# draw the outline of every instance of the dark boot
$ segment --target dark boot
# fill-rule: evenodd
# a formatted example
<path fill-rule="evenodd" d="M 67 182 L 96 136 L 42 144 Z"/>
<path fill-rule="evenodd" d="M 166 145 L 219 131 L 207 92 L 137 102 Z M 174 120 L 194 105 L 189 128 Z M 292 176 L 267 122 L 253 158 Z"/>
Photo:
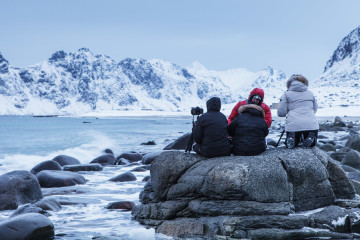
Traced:
<path fill-rule="evenodd" d="M 288 132 L 286 140 L 286 147 L 289 149 L 295 148 L 295 133 L 291 132 Z"/>

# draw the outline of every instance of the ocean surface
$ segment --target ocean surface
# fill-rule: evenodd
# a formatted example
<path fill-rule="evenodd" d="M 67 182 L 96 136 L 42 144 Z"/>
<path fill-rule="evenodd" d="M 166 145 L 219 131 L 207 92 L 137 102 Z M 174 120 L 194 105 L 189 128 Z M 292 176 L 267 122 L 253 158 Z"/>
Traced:
<path fill-rule="evenodd" d="M 128 151 L 136 151 L 140 153 L 146 153 L 162 150 L 165 146 L 186 133 L 190 132 L 192 127 L 192 115 L 186 117 L 92 117 L 80 118 L 58 117 L 6 116 L 0 116 L 0 175 L 15 170 L 30 170 L 38 163 L 52 159 L 58 155 L 67 155 L 77 158 L 84 164 L 103 154 L 105 149 L 111 149 L 116 156 Z M 62 202 L 66 202 L 70 204 L 62 205 L 62 209 L 56 212 L 50 211 L 50 219 L 54 225 L 57 240 L 77 240 L 91 239 L 96 236 L 110 237 L 116 239 L 159 239 L 172 239 L 160 234 L 155 234 L 154 229 L 143 226 L 131 218 L 130 211 L 109 210 L 105 207 L 110 203 L 118 201 L 132 201 L 139 205 L 139 193 L 146 183 L 141 180 L 150 174 L 149 171 L 143 172 L 132 172 L 137 176 L 137 181 L 116 183 L 107 181 L 113 177 L 131 170 L 138 166 L 125 166 L 117 165 L 105 167 L 102 172 L 80 172 L 87 180 L 87 184 L 61 188 L 42 189 L 44 197 L 51 196 Z M 268 137 L 278 141 L 284 119 L 275 118 Z M 348 133 L 322 132 L 330 139 L 336 139 Z M 0 211 L 0 218 L 8 218 L 15 210 L 9 211 Z M 322 117 L 320 121 L 333 121 L 335 117 Z M 359 117 L 352 117 L 344 120 L 359 122 Z M 157 145 L 141 145 L 149 141 L 154 141 Z"/>
<path fill-rule="evenodd" d="M 83 163 L 88 163 L 95 158 L 103 154 L 105 149 L 111 149 L 116 156 L 127 151 L 136 151 L 140 153 L 146 153 L 161 150 L 168 144 L 182 135 L 191 131 L 192 125 L 192 115 L 188 117 L 127 117 L 105 118 L 76 118 L 56 117 L 0 116 L 0 175 L 15 170 L 30 170 L 37 164 L 63 154 L 77 158 Z M 95 236 L 105 236 L 117 239 L 168 239 L 163 235 L 155 234 L 154 229 L 148 229 L 131 219 L 130 212 L 105 209 L 109 203 L 119 201 L 132 201 L 139 205 L 139 194 L 145 183 L 142 179 L 149 175 L 149 171 L 143 172 L 132 172 L 137 176 L 137 181 L 117 183 L 107 181 L 111 178 L 132 169 L 137 166 L 117 166 L 106 167 L 100 172 L 80 172 L 87 180 L 87 184 L 71 187 L 48 189 L 42 188 L 43 196 L 50 196 L 62 201 L 78 204 L 63 205 L 61 210 L 57 212 L 50 212 L 50 218 L 54 224 L 55 228 L 56 239 L 67 239 L 72 240 L 79 239 L 91 239 Z M 0 211 L 0 216 L 5 218 L 11 215 L 13 211 Z M 140 145 L 149 141 L 154 141 L 157 145 Z"/>

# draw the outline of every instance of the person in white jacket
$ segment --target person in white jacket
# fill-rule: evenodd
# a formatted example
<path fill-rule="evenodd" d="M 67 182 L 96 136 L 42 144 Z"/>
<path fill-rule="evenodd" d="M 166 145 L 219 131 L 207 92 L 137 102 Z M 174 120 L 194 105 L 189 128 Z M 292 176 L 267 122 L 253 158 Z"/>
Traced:
<path fill-rule="evenodd" d="M 278 117 L 286 117 L 285 129 L 286 133 L 286 138 L 285 143 L 288 148 L 293 148 L 302 143 L 302 147 L 308 148 L 316 145 L 319 126 L 318 122 L 315 116 L 318 107 L 317 102 L 312 92 L 308 90 L 308 81 L 303 75 L 295 74 L 288 79 L 286 84 L 288 89 L 281 97 L 277 112 Z"/>

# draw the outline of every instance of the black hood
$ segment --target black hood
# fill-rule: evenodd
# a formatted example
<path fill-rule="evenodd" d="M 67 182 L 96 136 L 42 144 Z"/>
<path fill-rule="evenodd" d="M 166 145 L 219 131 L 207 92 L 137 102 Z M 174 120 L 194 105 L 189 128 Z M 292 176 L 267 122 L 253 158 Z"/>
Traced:
<path fill-rule="evenodd" d="M 216 97 L 214 97 L 210 98 L 206 103 L 207 109 L 207 111 L 214 111 L 219 112 L 221 108 L 221 102 L 220 98 Z"/>

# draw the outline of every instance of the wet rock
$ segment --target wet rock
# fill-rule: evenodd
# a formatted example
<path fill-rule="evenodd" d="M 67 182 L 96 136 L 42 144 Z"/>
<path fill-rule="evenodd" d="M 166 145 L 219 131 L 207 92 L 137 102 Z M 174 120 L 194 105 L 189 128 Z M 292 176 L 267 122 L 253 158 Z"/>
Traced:
<path fill-rule="evenodd" d="M 147 182 L 150 178 L 150 176 L 147 176 L 142 179 L 143 182 Z"/>
<path fill-rule="evenodd" d="M 360 138 L 359 134 L 353 134 L 355 135 L 351 135 L 349 139 L 346 143 L 345 146 L 357 151 L 360 151 Z"/>
<path fill-rule="evenodd" d="M 120 202 L 115 202 L 108 204 L 107 209 L 120 209 L 124 210 L 131 211 L 135 205 L 135 203 L 130 201 L 118 201 Z"/>
<path fill-rule="evenodd" d="M 147 165 L 152 163 L 156 158 L 156 157 L 160 155 L 163 151 L 156 151 L 158 152 L 153 152 L 145 154 L 142 159 L 142 164 L 143 164 Z"/>
<path fill-rule="evenodd" d="M 351 120 L 347 125 L 348 128 L 353 128 L 354 126 L 354 124 Z"/>
<path fill-rule="evenodd" d="M 132 151 L 130 152 L 125 152 L 121 154 L 117 157 L 116 158 L 117 162 L 118 161 L 122 158 L 125 159 L 130 162 L 137 162 L 141 160 L 142 160 L 143 155 L 142 155 L 139 153 Z"/>
<path fill-rule="evenodd" d="M 38 207 L 39 207 L 44 210 L 55 211 L 59 211 L 61 209 L 61 205 L 60 204 L 55 198 L 51 197 L 46 197 L 42 199 L 33 204 Z"/>
<path fill-rule="evenodd" d="M 136 180 L 137 178 L 136 177 L 133 173 L 129 172 L 126 172 L 110 179 L 109 180 L 109 181 L 118 182 L 137 181 Z"/>
<path fill-rule="evenodd" d="M 12 217 L 0 223 L 0 239 L 13 240 L 24 239 L 28 240 L 53 239 L 54 237 L 54 226 L 50 220 L 46 217 L 41 214 L 35 213 L 28 213 L 26 214 L 22 214 L 18 216 Z"/>
<path fill-rule="evenodd" d="M 188 143 L 190 139 L 191 133 L 186 133 L 188 134 L 185 134 L 174 141 L 166 146 L 163 150 L 185 150 L 187 147 Z"/>
<path fill-rule="evenodd" d="M 39 172 L 43 170 L 62 170 L 62 167 L 56 162 L 52 160 L 49 160 L 42 162 L 38 164 L 30 170 L 31 173 L 35 175 Z"/>
<path fill-rule="evenodd" d="M 306 216 L 294 216 L 294 212 L 310 210 L 328 206 L 335 203 L 335 199 L 353 199 L 355 195 L 355 190 L 346 174 L 337 163 L 333 160 L 323 151 L 315 147 L 311 149 L 292 149 L 278 148 L 267 151 L 257 156 L 232 156 L 207 159 L 195 154 L 184 154 L 178 151 L 167 151 L 160 154 L 151 164 L 151 178 L 145 185 L 140 194 L 141 205 L 135 206 L 132 211 L 133 217 L 141 223 L 155 226 L 157 232 L 165 233 L 179 237 L 201 237 L 205 239 L 211 239 L 229 236 L 235 236 L 252 239 L 252 236 L 267 236 L 259 233 L 270 233 L 280 237 L 285 236 L 305 236 L 309 237 L 324 236 L 330 236 L 353 237 L 353 235 L 337 235 L 338 233 L 329 231 L 325 223 L 317 222 Z M 324 229 L 319 235 L 317 231 L 304 231 L 304 228 L 312 228 L 317 224 Z M 333 223 L 334 231 L 348 227 L 336 228 Z M 194 226 L 197 230 L 192 231 L 188 226 Z M 233 224 L 226 223 L 232 221 L 236 222 Z M 279 232 L 274 231 L 278 228 Z"/>
<path fill-rule="evenodd" d="M 33 203 L 39 200 L 43 197 L 40 186 L 38 181 L 34 175 L 27 171 L 13 171 L 0 176 L 0 210 L 5 210 L 16 209 L 20 205 L 28 203 Z"/>
<path fill-rule="evenodd" d="M 83 176 L 77 173 L 65 171 L 45 170 L 43 171 L 42 171 L 36 175 L 40 184 L 41 187 L 48 188 L 58 187 L 73 186 L 79 184 L 85 184 L 86 180 Z"/>
<path fill-rule="evenodd" d="M 141 166 L 137 167 L 131 170 L 133 172 L 144 172 L 149 170 L 150 169 L 146 166 Z"/>
<path fill-rule="evenodd" d="M 141 145 L 156 145 L 155 141 L 147 141 L 149 142 L 141 143 Z"/>
<path fill-rule="evenodd" d="M 336 116 L 334 121 L 333 126 L 337 126 L 344 127 L 346 126 L 346 123 L 338 116 Z"/>
<path fill-rule="evenodd" d="M 335 145 L 329 144 L 331 143 L 327 143 L 321 146 L 319 146 L 320 149 L 326 152 L 332 152 L 330 151 L 335 152 L 336 152 L 336 150 L 334 146 Z"/>
<path fill-rule="evenodd" d="M 89 164 L 85 164 L 71 165 L 67 165 L 63 167 L 63 170 L 66 171 L 76 172 L 81 171 L 101 171 L 103 170 L 103 166 L 101 164 L 97 163 L 93 163 Z"/>
<path fill-rule="evenodd" d="M 106 149 L 105 148 L 104 153 L 109 154 L 110 154 L 114 155 L 113 151 L 110 149 Z"/>
<path fill-rule="evenodd" d="M 344 159 L 341 162 L 341 164 L 350 166 L 354 168 L 359 170 L 360 168 L 360 156 L 359 152 L 354 150 L 350 150 L 346 155 Z"/>
<path fill-rule="evenodd" d="M 34 205 L 35 204 L 26 204 L 28 205 L 23 205 L 17 209 L 16 210 L 15 212 L 10 215 L 10 217 L 14 217 L 20 215 L 30 213 L 36 213 L 41 214 L 45 216 L 50 216 L 50 214 L 45 210 L 39 207 Z"/>
<path fill-rule="evenodd" d="M 108 165 L 115 165 L 116 161 L 115 157 L 113 156 L 115 155 L 110 154 L 106 154 L 101 156 L 100 156 L 94 159 L 90 162 L 90 164 L 97 163 L 103 165 L 103 166 Z"/>
<path fill-rule="evenodd" d="M 334 152 L 330 154 L 330 157 L 335 160 L 341 162 L 345 157 L 347 153 L 343 152 Z"/>
<path fill-rule="evenodd" d="M 52 159 L 53 161 L 57 162 L 60 166 L 71 165 L 77 164 L 81 164 L 81 162 L 77 159 L 73 157 L 65 155 L 59 155 Z"/>

